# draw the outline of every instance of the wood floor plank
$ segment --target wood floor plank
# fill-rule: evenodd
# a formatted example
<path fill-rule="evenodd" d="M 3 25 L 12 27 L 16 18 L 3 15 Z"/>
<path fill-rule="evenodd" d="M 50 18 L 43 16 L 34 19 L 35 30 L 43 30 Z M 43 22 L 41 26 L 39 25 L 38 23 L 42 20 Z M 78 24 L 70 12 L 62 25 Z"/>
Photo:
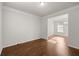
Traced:
<path fill-rule="evenodd" d="M 36 40 L 24 43 L 15 45 L 13 46 L 8 47 L 3 49 L 1 55 L 4 56 L 57 56 L 57 55 L 56 51 L 57 53 L 55 45 L 51 44 L 53 43 L 48 43 L 48 41 L 44 39 L 39 39 L 37 40 Z M 74 48 L 68 47 L 69 49 L 68 53 L 69 51 L 69 55 L 74 56 L 72 55 L 76 56 L 75 55 L 78 56 L 79 56 L 79 50 Z M 63 50 L 62 52 L 64 52 Z"/>

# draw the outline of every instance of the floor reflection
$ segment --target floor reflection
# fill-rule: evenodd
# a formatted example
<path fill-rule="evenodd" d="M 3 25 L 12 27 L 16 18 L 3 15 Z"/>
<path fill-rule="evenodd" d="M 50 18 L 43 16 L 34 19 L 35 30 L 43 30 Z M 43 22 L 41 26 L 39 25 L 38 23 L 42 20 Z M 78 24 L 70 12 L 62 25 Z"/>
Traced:
<path fill-rule="evenodd" d="M 56 36 L 55 36 L 50 39 L 48 39 L 47 44 L 47 48 L 49 56 L 50 55 L 56 55 L 61 56 L 65 56 L 69 55 L 68 50 L 66 39 L 67 38 Z"/>

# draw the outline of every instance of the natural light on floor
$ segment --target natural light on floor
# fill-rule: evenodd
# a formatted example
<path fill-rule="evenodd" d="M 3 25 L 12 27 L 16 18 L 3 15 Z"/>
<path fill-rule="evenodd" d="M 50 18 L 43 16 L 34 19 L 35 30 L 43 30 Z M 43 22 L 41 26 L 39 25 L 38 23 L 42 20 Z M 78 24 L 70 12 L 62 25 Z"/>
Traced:
<path fill-rule="evenodd" d="M 51 47 L 52 48 L 54 47 L 57 54 L 57 55 L 68 55 L 68 48 L 67 48 L 66 40 L 63 37 L 53 37 L 53 38 L 48 40 L 48 50 Z M 50 46 L 51 45 L 51 46 Z M 50 46 L 50 47 L 49 46 Z M 51 52 L 51 51 L 50 52 Z"/>

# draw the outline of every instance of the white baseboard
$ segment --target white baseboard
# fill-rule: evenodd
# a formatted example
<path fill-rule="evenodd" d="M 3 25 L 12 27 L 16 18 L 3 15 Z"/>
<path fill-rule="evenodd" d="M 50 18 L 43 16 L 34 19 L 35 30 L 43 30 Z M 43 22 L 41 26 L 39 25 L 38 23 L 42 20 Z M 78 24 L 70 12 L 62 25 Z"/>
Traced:
<path fill-rule="evenodd" d="M 79 49 L 79 47 L 78 47 L 71 45 L 67 45 L 70 47 L 77 49 Z"/>
<path fill-rule="evenodd" d="M 3 49 L 4 48 L 0 49 L 0 56 L 1 54 Z"/>
<path fill-rule="evenodd" d="M 23 43 L 28 42 L 34 40 L 39 39 L 41 38 L 35 38 L 37 39 L 33 39 L 24 41 L 20 41 L 16 43 L 10 44 L 2 47 L 5 48 L 12 46 Z"/>

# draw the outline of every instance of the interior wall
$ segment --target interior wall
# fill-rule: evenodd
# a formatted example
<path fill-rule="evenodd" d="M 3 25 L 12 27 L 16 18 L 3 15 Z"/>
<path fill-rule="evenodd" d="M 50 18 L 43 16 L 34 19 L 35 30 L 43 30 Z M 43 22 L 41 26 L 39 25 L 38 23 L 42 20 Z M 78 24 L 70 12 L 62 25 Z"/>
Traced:
<path fill-rule="evenodd" d="M 54 35 L 54 23 L 53 19 L 48 19 L 48 23 L 47 30 L 48 28 L 47 32 L 47 34 L 48 32 L 47 37 L 51 35 Z"/>
<path fill-rule="evenodd" d="M 39 24 L 41 23 L 40 18 L 39 16 L 34 15 L 27 13 L 25 13 L 21 11 L 14 9 L 10 7 L 4 6 L 3 9 L 3 22 L 2 23 L 3 27 L 2 25 L 3 29 L 3 36 L 2 34 L 3 40 L 3 47 L 5 47 L 13 45 L 20 43 L 26 42 L 31 40 L 38 39 L 39 39 L 41 35 L 40 34 L 41 31 L 40 28 L 41 25 Z"/>
<path fill-rule="evenodd" d="M 63 10 L 53 14 L 43 17 L 45 20 L 46 18 L 46 22 L 49 18 L 54 17 L 59 15 L 68 14 L 69 14 L 68 19 L 68 27 L 69 35 L 69 39 L 68 46 L 69 46 L 79 49 L 79 25 L 78 27 L 79 23 L 79 5 L 75 6 L 74 6 L 70 8 L 66 9 Z M 46 31 L 46 28 L 43 29 L 42 27 L 43 31 Z M 46 34 L 46 33 L 45 32 L 45 34 Z"/>
<path fill-rule="evenodd" d="M 0 53 L 1 55 L 2 47 L 2 3 L 0 3 Z"/>
<path fill-rule="evenodd" d="M 47 29 L 48 31 L 47 27 L 48 29 L 47 21 L 48 20 L 42 17 L 41 22 L 41 38 L 47 39 L 47 33 L 48 35 Z"/>
<path fill-rule="evenodd" d="M 79 25 L 78 27 L 79 19 L 78 21 L 79 17 L 78 14 L 79 16 L 79 4 L 78 6 L 74 6 L 74 7 L 63 10 L 54 14 L 53 14 L 46 16 L 42 17 L 41 21 L 40 22 L 40 17 L 27 13 L 21 12 L 23 11 L 16 10 L 12 8 L 8 7 L 4 7 L 3 10 L 3 17 L 2 26 L 3 32 L 2 36 L 3 40 L 4 44 L 3 42 L 3 47 L 5 47 L 19 43 L 28 41 L 33 39 L 37 39 L 41 37 L 41 38 L 45 38 L 46 40 L 47 36 L 47 31 L 48 31 L 47 27 L 48 23 L 47 22 L 50 17 L 52 17 L 64 14 L 69 14 L 69 27 L 68 25 L 69 29 L 69 46 L 76 47 L 74 48 L 79 48 L 78 44 L 79 46 L 79 39 L 78 41 L 79 37 L 78 34 L 79 36 L 78 30 L 79 32 Z M 41 30 L 40 28 L 41 26 Z M 40 33 L 41 31 L 41 35 Z M 75 29 L 76 28 L 78 29 Z"/>

